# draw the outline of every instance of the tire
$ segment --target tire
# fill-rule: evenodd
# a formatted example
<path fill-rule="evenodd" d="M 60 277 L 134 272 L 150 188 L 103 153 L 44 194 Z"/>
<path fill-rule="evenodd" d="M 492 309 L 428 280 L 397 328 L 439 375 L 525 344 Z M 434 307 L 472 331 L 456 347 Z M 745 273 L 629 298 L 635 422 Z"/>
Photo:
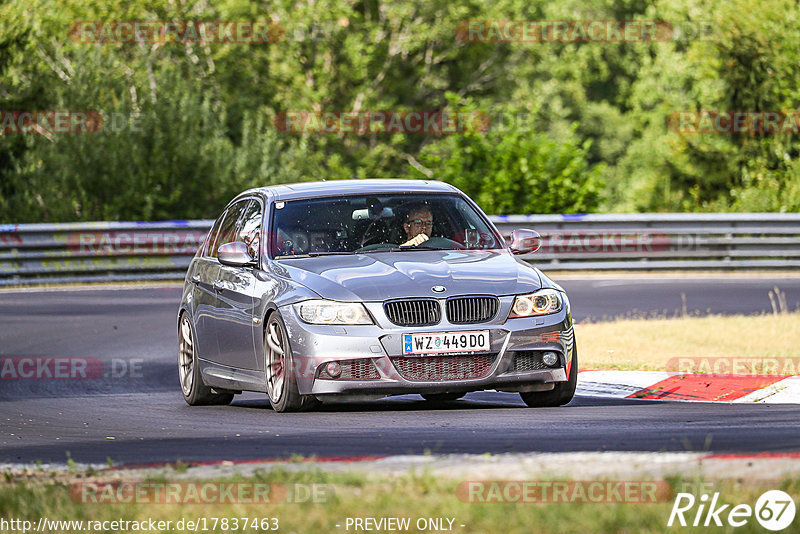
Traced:
<path fill-rule="evenodd" d="M 422 396 L 426 401 L 434 403 L 444 402 L 457 400 L 465 396 L 467 394 L 464 392 L 448 392 L 446 393 L 426 394 L 422 394 Z"/>
<path fill-rule="evenodd" d="M 577 342 L 574 341 L 570 369 L 570 374 L 567 381 L 557 383 L 552 391 L 540 392 L 520 392 L 520 396 L 527 406 L 532 407 L 556 407 L 568 404 L 573 398 L 575 394 L 577 383 L 578 367 Z"/>
<path fill-rule="evenodd" d="M 264 328 L 264 342 L 265 374 L 267 394 L 272 408 L 277 412 L 294 412 L 311 410 L 318 407 L 321 403 L 312 395 L 300 395 L 297 384 L 296 373 L 291 371 L 294 367 L 292 353 L 285 327 L 279 312 L 275 311 L 269 317 Z"/>
<path fill-rule="evenodd" d="M 198 357 L 194 341 L 196 336 L 188 314 L 184 312 L 180 318 L 178 332 L 179 341 L 178 354 L 178 366 L 180 385 L 184 399 L 189 406 L 210 405 L 229 405 L 235 395 L 229 393 L 217 393 L 204 384 L 198 363 Z"/>

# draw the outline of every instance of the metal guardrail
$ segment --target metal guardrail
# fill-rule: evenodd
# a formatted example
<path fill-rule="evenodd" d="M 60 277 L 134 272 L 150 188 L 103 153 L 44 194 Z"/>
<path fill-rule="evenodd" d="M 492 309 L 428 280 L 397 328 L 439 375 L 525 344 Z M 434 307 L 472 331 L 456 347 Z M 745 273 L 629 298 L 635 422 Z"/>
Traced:
<path fill-rule="evenodd" d="M 524 215 L 492 216 L 493 221 L 506 236 L 514 229 L 526 227 L 539 231 L 543 238 L 542 250 L 522 258 L 546 269 L 575 270 L 740 269 L 800 268 L 800 213 L 778 214 L 749 213 L 745 214 L 615 214 L 593 215 Z M 181 280 L 190 261 L 213 221 L 130 222 L 0 225 L 0 286 L 34 283 L 55 283 L 91 281 L 156 280 Z"/>
<path fill-rule="evenodd" d="M 88 281 L 161 280 L 178 280 L 183 278 L 190 261 L 212 224 L 211 220 L 191 221 L 137 222 L 105 222 L 45 224 L 0 225 L 0 286 L 35 283 L 63 283 Z"/>
<path fill-rule="evenodd" d="M 590 270 L 727 269 L 794 269 L 800 267 L 800 213 L 702 213 L 690 214 L 656 213 L 650 214 L 529 215 L 494 216 L 493 221 L 505 235 L 515 228 L 530 227 L 540 232 L 544 239 L 541 251 L 523 258 L 544 268 L 563 270 L 586 269 Z"/>

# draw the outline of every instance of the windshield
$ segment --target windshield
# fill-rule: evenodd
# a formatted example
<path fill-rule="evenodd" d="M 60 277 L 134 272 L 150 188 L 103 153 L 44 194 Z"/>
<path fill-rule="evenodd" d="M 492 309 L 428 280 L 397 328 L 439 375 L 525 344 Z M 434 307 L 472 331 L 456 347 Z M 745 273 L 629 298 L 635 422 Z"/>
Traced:
<path fill-rule="evenodd" d="M 464 250 L 504 248 L 505 244 L 499 240 L 480 214 L 458 194 L 378 194 L 372 195 L 317 198 L 276 202 L 273 211 L 270 251 L 272 256 L 277 258 L 315 255 L 344 254 L 415 250 Z"/>

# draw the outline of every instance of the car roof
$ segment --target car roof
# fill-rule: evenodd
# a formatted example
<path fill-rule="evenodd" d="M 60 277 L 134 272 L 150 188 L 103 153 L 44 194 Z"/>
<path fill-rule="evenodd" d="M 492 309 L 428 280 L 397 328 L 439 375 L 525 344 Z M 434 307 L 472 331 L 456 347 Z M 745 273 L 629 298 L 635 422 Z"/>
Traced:
<path fill-rule="evenodd" d="M 275 200 L 290 200 L 294 199 L 322 197 L 334 195 L 398 193 L 449 192 L 460 192 L 457 188 L 444 182 L 432 180 L 395 179 L 353 179 L 351 180 L 337 180 L 284 184 L 251 189 L 242 193 L 236 197 L 257 193 L 265 195 L 271 194 Z"/>

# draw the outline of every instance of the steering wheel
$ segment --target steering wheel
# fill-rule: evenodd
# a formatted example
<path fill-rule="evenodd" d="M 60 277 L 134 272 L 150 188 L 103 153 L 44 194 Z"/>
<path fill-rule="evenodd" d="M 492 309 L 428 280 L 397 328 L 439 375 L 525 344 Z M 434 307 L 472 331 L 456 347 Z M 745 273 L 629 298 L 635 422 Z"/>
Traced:
<path fill-rule="evenodd" d="M 375 228 L 378 223 L 387 224 L 382 219 L 378 218 L 370 222 L 370 223 L 365 230 L 360 243 L 360 250 L 367 246 L 371 246 L 375 243 L 369 243 L 379 238 L 379 235 L 370 235 L 370 232 Z"/>
<path fill-rule="evenodd" d="M 442 248 L 444 250 L 450 250 L 454 249 L 459 250 L 463 250 L 467 248 L 460 243 L 443 237 L 436 236 L 420 244 L 420 247 L 430 246 Z M 395 248 L 401 246 L 393 243 L 377 243 L 359 248 L 354 252 L 368 252 L 366 251 Z M 406 247 L 410 250 L 412 250 L 416 247 Z"/>

